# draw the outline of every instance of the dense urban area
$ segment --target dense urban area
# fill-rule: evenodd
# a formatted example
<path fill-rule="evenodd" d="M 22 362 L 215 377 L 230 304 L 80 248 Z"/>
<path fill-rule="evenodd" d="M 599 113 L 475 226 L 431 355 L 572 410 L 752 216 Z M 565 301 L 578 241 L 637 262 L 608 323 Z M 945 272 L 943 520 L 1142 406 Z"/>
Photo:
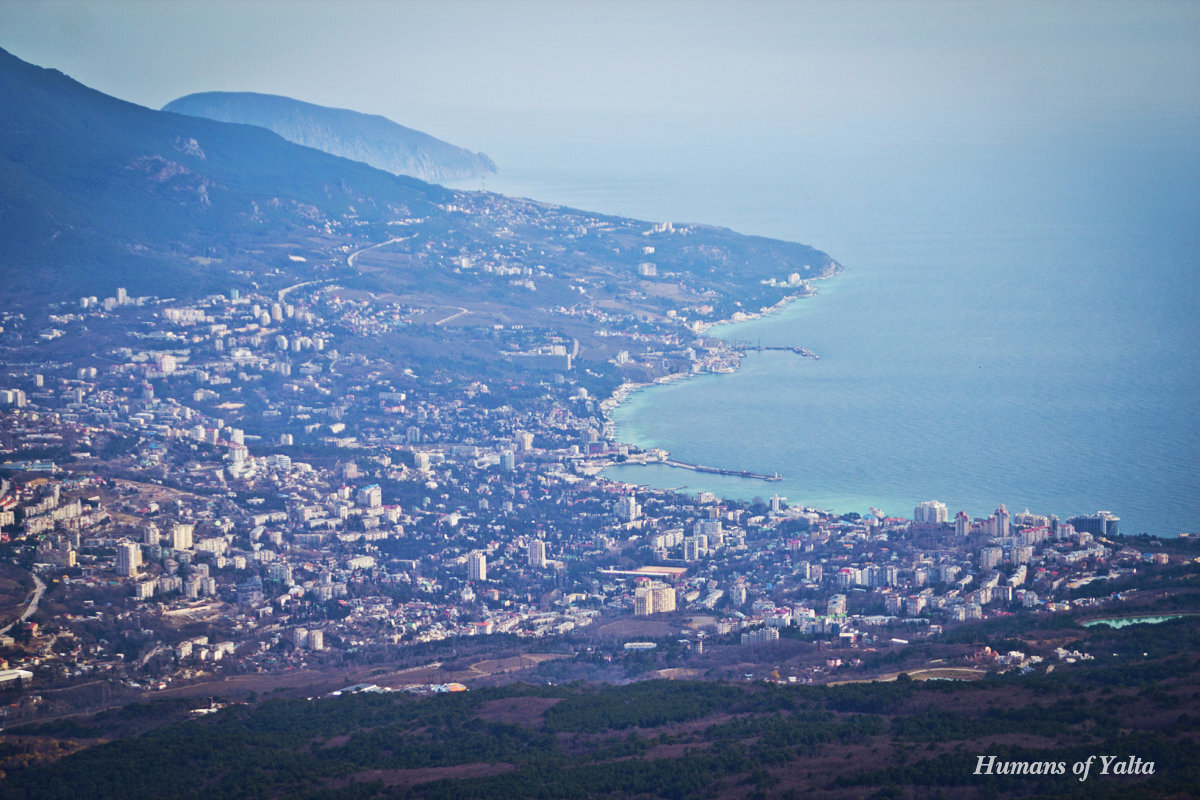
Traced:
<path fill-rule="evenodd" d="M 1107 511 L 1070 517 L 998 509 L 984 519 L 925 501 L 907 518 L 838 513 L 790 504 L 763 481 L 764 497 L 748 503 L 630 486 L 603 478 L 604 466 L 669 459 L 614 441 L 601 390 L 619 396 L 632 386 L 625 368 L 663 376 L 663 363 L 686 359 L 687 371 L 728 370 L 743 352 L 702 332 L 615 318 L 596 321 L 598 334 L 637 343 L 614 354 L 606 376 L 572 362 L 572 343 L 518 326 L 493 325 L 470 333 L 504 341 L 503 368 L 486 378 L 393 362 L 385 351 L 388 331 L 439 328 L 428 312 L 318 281 L 269 293 L 231 291 L 185 303 L 124 293 L 50 306 L 43 315 L 5 314 L 0 342 L 9 368 L 0 417 L 5 584 L 13 611 L 0 643 L 15 718 L 233 677 L 406 663 L 421 644 L 491 636 L 503 651 L 526 654 L 511 671 L 572 677 L 633 664 L 650 675 L 716 676 L 819 684 L 863 672 L 865 655 L 896 652 L 960 623 L 1022 612 L 1051 614 L 1113 598 L 1101 591 L 1070 601 L 1080 587 L 1167 566 L 1173 557 L 1146 539 L 1139 548 L 1118 542 L 1118 519 Z M 933 666 L 971 671 L 1035 668 L 1045 655 L 983 648 Z M 807 655 L 763 671 L 763 647 L 791 638 L 809 644 Z M 92 346 L 88 356 L 57 361 L 69 341 Z M 1059 647 L 1053 659 L 1071 663 L 1091 656 Z M 463 686 L 423 676 L 425 691 Z M 590 665 L 590 673 L 563 665 L 572 658 Z"/>

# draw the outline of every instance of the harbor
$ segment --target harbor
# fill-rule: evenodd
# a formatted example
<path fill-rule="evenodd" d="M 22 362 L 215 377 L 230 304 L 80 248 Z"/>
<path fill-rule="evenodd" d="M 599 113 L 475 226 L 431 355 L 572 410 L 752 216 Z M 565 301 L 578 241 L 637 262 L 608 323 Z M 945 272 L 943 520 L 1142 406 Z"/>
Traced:
<path fill-rule="evenodd" d="M 760 343 L 755 345 L 745 341 L 731 341 L 730 348 L 742 354 L 752 351 L 759 352 L 769 351 L 790 352 L 812 360 L 820 360 L 820 356 L 808 348 L 797 346 L 764 346 Z"/>

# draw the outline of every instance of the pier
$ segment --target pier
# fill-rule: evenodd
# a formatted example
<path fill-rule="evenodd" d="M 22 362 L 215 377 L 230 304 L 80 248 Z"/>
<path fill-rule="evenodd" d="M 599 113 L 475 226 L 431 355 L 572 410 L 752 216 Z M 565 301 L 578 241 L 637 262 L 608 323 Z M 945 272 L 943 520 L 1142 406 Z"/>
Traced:
<path fill-rule="evenodd" d="M 731 349 L 744 353 L 750 351 L 755 351 L 759 352 L 768 351 L 779 351 L 792 352 L 803 357 L 815 360 L 820 360 L 820 356 L 807 348 L 798 346 L 765 346 L 744 341 L 739 341 L 735 340 L 728 343 Z"/>
<path fill-rule="evenodd" d="M 740 471 L 687 463 L 670 459 L 664 459 L 661 463 L 673 467 L 681 468 L 703 473 L 722 475 L 767 481 L 779 481 L 783 479 L 777 473 L 769 476 L 748 471 Z"/>

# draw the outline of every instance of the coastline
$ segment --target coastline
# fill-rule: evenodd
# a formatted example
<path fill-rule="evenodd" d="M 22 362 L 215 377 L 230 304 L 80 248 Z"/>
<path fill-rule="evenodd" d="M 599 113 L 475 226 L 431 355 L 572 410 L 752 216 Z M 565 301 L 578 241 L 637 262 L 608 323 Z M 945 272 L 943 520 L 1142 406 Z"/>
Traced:
<path fill-rule="evenodd" d="M 686 372 L 669 373 L 649 381 L 640 382 L 628 381 L 621 384 L 609 397 L 602 400 L 599 405 L 606 427 L 615 424 L 611 417 L 611 413 L 637 391 L 659 385 L 664 385 L 705 373 L 694 370 Z M 794 301 L 815 296 L 816 291 L 803 294 L 791 295 L 783 298 L 771 306 L 760 311 L 747 314 L 740 312 L 729 319 L 710 322 L 698 322 L 694 329 L 697 335 L 704 335 L 708 330 L 719 326 L 749 322 L 766 317 L 783 309 Z M 629 445 L 629 443 L 614 439 L 614 445 Z"/>
<path fill-rule="evenodd" d="M 659 456 L 652 461 L 625 463 L 629 465 L 644 465 L 657 464 L 679 469 L 769 481 L 782 480 L 778 473 L 770 476 L 749 471 L 687 463 L 671 458 L 670 451 L 664 448 L 643 448 L 639 445 L 620 440 L 615 434 L 616 423 L 612 413 L 638 391 L 658 386 L 663 386 L 699 375 L 720 373 L 707 373 L 694 368 L 702 362 L 695 361 L 691 371 L 669 373 L 649 381 L 623 383 L 608 397 L 599 403 L 604 429 L 612 432 L 611 440 L 614 447 L 634 447 L 655 453 Z M 698 336 L 703 336 L 713 328 L 750 322 L 776 314 L 798 300 L 812 298 L 818 294 L 817 290 L 806 282 L 803 291 L 785 296 L 775 303 L 756 312 L 737 312 L 731 318 L 710 322 L 698 322 L 693 329 Z M 840 274 L 846 269 L 835 261 L 833 269 L 827 274 L 807 280 L 823 280 Z M 608 463 L 596 470 L 597 474 L 617 463 Z M 731 372 L 741 368 L 740 353 L 736 365 Z M 645 485 L 610 479 L 626 485 Z"/>
<path fill-rule="evenodd" d="M 712 322 L 698 322 L 695 327 L 697 334 L 702 335 L 707 333 L 710 329 L 721 326 L 749 322 L 767 317 L 783 309 L 795 301 L 813 297 L 817 294 L 816 290 L 809 287 L 807 291 L 797 294 L 785 296 L 772 305 L 757 312 L 737 312 L 729 319 Z M 832 277 L 843 270 L 838 269 L 826 277 Z"/>

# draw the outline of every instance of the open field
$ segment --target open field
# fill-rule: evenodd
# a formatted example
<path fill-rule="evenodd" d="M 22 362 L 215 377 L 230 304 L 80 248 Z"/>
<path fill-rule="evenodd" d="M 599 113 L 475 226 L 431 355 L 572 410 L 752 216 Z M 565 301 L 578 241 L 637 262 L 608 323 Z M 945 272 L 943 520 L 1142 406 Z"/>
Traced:
<path fill-rule="evenodd" d="M 895 682 L 901 674 L 906 674 L 912 679 L 917 681 L 936 680 L 979 680 L 987 676 L 987 671 L 979 668 L 955 667 L 941 667 L 937 668 L 910 670 L 885 674 L 870 678 L 829 682 L 827 685 L 832 686 L 878 682 Z"/>

